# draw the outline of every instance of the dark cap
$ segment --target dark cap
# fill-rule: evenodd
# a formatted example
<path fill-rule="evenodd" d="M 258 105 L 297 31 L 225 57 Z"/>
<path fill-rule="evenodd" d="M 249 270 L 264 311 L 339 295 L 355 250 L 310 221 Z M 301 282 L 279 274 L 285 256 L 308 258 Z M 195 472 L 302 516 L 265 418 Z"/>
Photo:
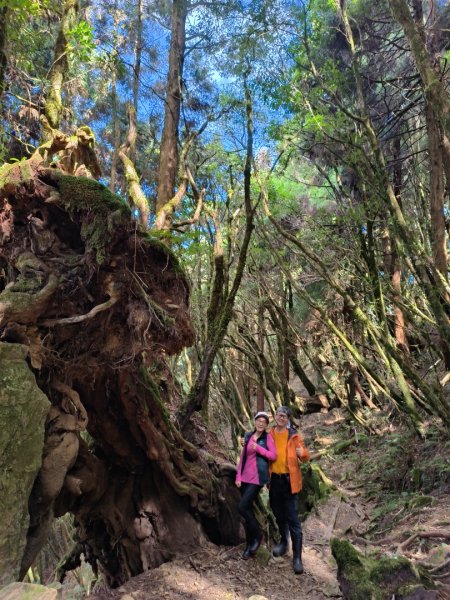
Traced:
<path fill-rule="evenodd" d="M 264 411 L 260 411 L 258 412 L 257 412 L 254 418 L 255 420 L 261 417 L 265 418 L 268 424 L 270 419 L 269 414 Z"/>
<path fill-rule="evenodd" d="M 277 414 L 284 414 L 288 417 L 290 417 L 291 413 L 289 408 L 286 406 L 281 406 L 277 408 L 276 413 Z"/>

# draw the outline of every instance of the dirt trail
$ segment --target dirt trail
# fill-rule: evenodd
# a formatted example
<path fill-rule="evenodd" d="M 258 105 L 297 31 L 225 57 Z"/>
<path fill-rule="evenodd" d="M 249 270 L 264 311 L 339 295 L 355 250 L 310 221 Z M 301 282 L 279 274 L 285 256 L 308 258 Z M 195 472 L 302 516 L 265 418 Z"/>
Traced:
<path fill-rule="evenodd" d="M 258 596 L 258 600 L 265 598 L 269 600 L 322 600 L 332 597 L 341 597 L 334 573 L 325 560 L 321 551 L 309 546 L 305 546 L 304 557 L 305 573 L 299 577 L 293 574 L 290 556 L 277 559 L 270 559 L 267 566 L 262 566 L 258 560 L 245 561 L 240 558 L 242 547 L 220 548 L 212 546 L 200 552 L 165 564 L 156 569 L 134 578 L 117 590 L 103 592 L 90 597 L 96 600 L 102 600 L 108 598 L 126 600 L 150 600 L 164 598 L 175 600 L 247 600 L 253 596 Z"/>

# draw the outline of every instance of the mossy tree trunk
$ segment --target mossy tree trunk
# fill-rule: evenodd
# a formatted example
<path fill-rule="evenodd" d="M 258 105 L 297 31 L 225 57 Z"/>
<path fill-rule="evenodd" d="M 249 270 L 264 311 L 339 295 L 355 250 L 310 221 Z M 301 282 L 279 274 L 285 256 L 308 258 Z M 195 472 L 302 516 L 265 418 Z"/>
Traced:
<path fill-rule="evenodd" d="M 63 111 L 62 91 L 68 68 L 68 34 L 70 30 L 75 24 L 78 11 L 78 4 L 77 0 L 65 0 L 63 5 L 60 26 L 54 49 L 53 61 L 49 73 L 49 90 L 45 102 L 45 116 L 51 129 L 59 129 L 61 122 Z"/>

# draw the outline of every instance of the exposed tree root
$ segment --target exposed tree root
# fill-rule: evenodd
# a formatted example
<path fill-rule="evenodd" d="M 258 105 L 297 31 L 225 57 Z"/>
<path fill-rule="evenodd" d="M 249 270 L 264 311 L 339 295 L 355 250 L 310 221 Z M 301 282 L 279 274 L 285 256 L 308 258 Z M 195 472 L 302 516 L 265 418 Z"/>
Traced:
<path fill-rule="evenodd" d="M 168 399 L 176 392 L 164 359 L 193 342 L 193 329 L 188 314 L 189 285 L 174 255 L 168 248 L 135 226 L 128 207 L 98 182 L 45 167 L 45 160 L 60 150 L 58 165 L 70 172 L 80 172 L 80 157 L 77 153 L 82 140 L 77 134 L 76 148 L 64 136 L 55 138 L 28 161 L 0 168 L 0 268 L 8 275 L 0 281 L 0 339 L 5 342 L 20 342 L 28 346 L 37 381 L 52 403 L 47 419 L 43 464 L 29 501 L 30 527 L 21 572 L 25 573 L 44 542 L 53 517 L 71 511 L 76 517 L 79 540 L 86 558 L 101 569 L 112 587 L 170 557 L 176 552 L 200 544 L 206 533 L 214 542 L 235 543 L 239 541 L 237 506 L 240 497 L 234 485 L 234 471 L 184 439 L 172 423 Z M 89 445 L 79 435 L 87 428 Z"/>

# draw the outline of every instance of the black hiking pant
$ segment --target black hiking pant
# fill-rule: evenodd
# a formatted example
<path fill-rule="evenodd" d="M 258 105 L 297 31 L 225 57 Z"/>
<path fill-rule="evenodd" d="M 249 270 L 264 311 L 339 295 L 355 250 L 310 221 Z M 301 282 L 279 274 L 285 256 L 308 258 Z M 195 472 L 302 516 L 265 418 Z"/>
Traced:
<path fill-rule="evenodd" d="M 259 524 L 254 514 L 253 504 L 262 488 L 260 485 L 247 483 L 242 482 L 240 488 L 241 498 L 238 509 L 240 514 L 244 520 L 244 526 L 246 534 L 246 539 L 248 546 L 258 539 L 260 538 L 261 532 Z"/>
<path fill-rule="evenodd" d="M 302 541 L 302 530 L 297 508 L 297 494 L 292 494 L 290 484 L 289 474 L 277 474 L 273 473 L 271 477 L 269 493 L 270 506 L 277 523 L 283 543 L 287 541 L 287 527 L 289 530 L 293 546 L 294 552 L 301 551 Z"/>

